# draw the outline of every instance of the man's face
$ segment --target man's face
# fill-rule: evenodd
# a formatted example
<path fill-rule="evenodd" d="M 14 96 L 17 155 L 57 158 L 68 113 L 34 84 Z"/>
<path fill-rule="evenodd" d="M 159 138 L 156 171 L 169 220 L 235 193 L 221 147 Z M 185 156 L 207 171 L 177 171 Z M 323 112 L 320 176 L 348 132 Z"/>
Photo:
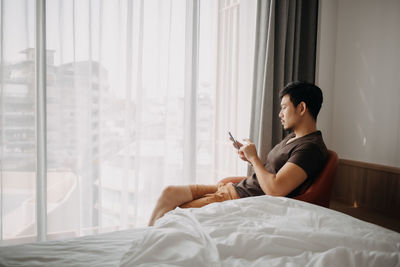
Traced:
<path fill-rule="evenodd" d="M 285 130 L 292 129 L 295 127 L 299 119 L 299 115 L 297 114 L 297 110 L 293 103 L 291 102 L 290 98 L 291 97 L 287 94 L 282 97 L 281 102 L 281 110 L 279 114 L 280 119 L 283 126 Z"/>

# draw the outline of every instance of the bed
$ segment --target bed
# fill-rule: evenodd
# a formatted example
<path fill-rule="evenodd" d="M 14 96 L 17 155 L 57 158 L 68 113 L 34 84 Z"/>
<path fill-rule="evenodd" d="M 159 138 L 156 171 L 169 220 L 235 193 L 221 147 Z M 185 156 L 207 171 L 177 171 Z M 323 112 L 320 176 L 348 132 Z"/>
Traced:
<path fill-rule="evenodd" d="M 400 234 L 396 232 L 365 222 L 335 211 L 293 199 L 279 197 L 261 196 L 210 204 L 200 209 L 176 209 L 168 213 L 152 227 L 133 229 L 66 240 L 0 247 L 0 266 L 192 266 L 350 266 L 400 266 Z"/>

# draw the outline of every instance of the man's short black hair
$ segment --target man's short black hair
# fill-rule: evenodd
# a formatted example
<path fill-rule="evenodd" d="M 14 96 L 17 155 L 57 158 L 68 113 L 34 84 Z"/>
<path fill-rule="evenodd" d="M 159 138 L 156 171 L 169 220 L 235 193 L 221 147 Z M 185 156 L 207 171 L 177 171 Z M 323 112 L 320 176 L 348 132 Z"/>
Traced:
<path fill-rule="evenodd" d="M 322 105 L 323 100 L 323 96 L 322 92 L 320 88 L 314 84 L 306 82 L 299 81 L 295 81 L 289 83 L 281 90 L 279 95 L 281 100 L 283 96 L 288 94 L 292 103 L 293 103 L 296 108 L 300 102 L 305 102 L 306 105 L 310 113 L 316 122 L 317 117 Z"/>

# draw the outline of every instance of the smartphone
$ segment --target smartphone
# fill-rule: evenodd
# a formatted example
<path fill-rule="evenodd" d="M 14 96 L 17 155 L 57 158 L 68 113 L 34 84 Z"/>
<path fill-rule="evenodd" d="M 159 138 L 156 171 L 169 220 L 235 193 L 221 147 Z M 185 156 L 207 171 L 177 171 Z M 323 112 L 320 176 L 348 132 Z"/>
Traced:
<path fill-rule="evenodd" d="M 228 132 L 230 136 L 234 143 L 234 146 L 238 149 L 240 149 L 240 146 L 239 145 L 235 139 L 230 132 Z"/>

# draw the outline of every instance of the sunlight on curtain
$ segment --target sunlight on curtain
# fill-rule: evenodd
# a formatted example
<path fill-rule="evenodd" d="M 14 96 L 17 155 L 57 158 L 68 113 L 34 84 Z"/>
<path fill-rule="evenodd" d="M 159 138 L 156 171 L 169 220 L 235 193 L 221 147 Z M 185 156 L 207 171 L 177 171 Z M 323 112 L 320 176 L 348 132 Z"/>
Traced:
<path fill-rule="evenodd" d="M 1 139 L 0 179 L 1 239 L 10 239 L 23 236 L 25 241 L 35 241 L 36 231 L 36 222 L 35 218 L 36 208 L 35 202 L 36 192 L 36 179 L 35 122 L 36 117 L 35 110 L 35 64 L 31 49 L 35 48 L 34 29 L 34 1 L 16 0 L 18 1 L 1 1 L 0 35 L 0 80 L 0 111 L 1 119 L 0 123 Z"/>
<path fill-rule="evenodd" d="M 205 0 L 199 1 L 198 38 L 198 62 L 195 67 L 187 65 L 187 59 L 194 56 L 187 53 L 187 44 L 193 40 L 186 30 L 191 18 L 186 4 L 190 1 L 140 0 L 129 1 L 79 0 L 47 0 L 46 14 L 47 76 L 47 240 L 79 236 L 146 225 L 155 202 L 164 187 L 171 184 L 214 183 L 225 176 L 246 174 L 247 166 L 239 160 L 228 139 L 227 132 L 231 131 L 239 139 L 249 136 L 255 17 L 255 1 L 221 1 Z M 34 1 L 24 0 L 1 1 L 1 204 L 2 240 L 34 241 L 35 231 L 35 151 L 34 71 Z M 194 154 L 195 177 L 184 177 L 185 149 L 192 149 Z M 189 68 L 197 73 L 198 81 L 193 88 L 186 88 L 185 76 Z M 195 138 L 184 140 L 188 123 L 196 128 Z M 196 105 L 188 105 L 187 89 L 195 93 Z M 185 120 L 184 113 L 194 112 L 196 120 Z"/>

